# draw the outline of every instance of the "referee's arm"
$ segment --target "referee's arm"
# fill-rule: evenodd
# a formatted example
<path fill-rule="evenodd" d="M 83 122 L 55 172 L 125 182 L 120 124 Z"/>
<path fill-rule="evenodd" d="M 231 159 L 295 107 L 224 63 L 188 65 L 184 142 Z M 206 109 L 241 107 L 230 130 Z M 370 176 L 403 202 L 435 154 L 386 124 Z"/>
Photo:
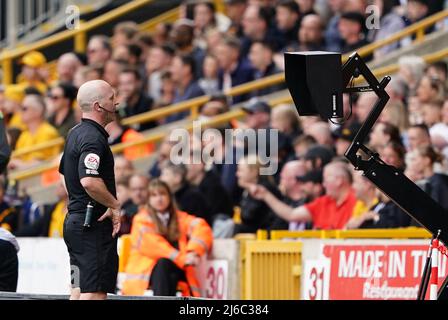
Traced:
<path fill-rule="evenodd" d="M 83 187 L 91 198 L 97 202 L 109 208 L 117 210 L 121 207 L 118 201 L 108 190 L 105 185 L 103 180 L 99 177 L 83 177 L 80 181 Z"/>

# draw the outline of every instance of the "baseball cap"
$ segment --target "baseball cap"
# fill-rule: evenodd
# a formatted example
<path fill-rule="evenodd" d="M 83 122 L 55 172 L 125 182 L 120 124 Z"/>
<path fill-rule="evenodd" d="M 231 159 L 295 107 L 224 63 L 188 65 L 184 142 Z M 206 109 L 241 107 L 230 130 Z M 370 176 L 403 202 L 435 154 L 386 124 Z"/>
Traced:
<path fill-rule="evenodd" d="M 350 125 L 349 126 L 344 128 L 344 127 L 339 128 L 338 130 L 333 133 L 334 138 L 346 140 L 352 142 L 355 137 L 356 134 L 359 130 L 361 126 L 359 124 L 355 123 Z"/>
<path fill-rule="evenodd" d="M 7 85 L 6 87 L 5 85 L 4 95 L 6 99 L 14 101 L 20 103 L 23 99 L 25 95 L 24 91 L 22 86 L 18 85 Z"/>
<path fill-rule="evenodd" d="M 322 183 L 323 179 L 322 171 L 320 170 L 312 170 L 301 176 L 296 176 L 296 180 L 300 182 L 306 183 L 307 182 L 319 183 L 320 184 Z"/>
<path fill-rule="evenodd" d="M 322 167 L 324 166 L 331 161 L 334 155 L 333 151 L 326 147 L 320 145 L 317 145 L 310 147 L 306 154 L 304 155 L 305 160 L 313 160 L 318 158 L 321 159 L 322 163 Z"/>
<path fill-rule="evenodd" d="M 30 67 L 34 68 L 38 68 L 46 64 L 46 62 L 47 62 L 45 57 L 41 52 L 37 51 L 31 51 L 23 56 L 21 60 L 21 63 Z"/>
<path fill-rule="evenodd" d="M 271 108 L 267 102 L 259 100 L 251 102 L 241 108 L 246 112 L 250 114 L 252 114 L 256 112 L 262 112 L 269 113 L 271 112 Z"/>

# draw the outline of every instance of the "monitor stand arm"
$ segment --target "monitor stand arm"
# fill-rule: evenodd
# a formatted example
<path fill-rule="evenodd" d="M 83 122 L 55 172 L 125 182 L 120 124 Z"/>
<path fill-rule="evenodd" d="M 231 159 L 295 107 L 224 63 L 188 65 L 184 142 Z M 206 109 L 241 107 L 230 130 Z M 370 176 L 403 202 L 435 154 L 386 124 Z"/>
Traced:
<path fill-rule="evenodd" d="M 380 190 L 404 211 L 413 218 L 435 236 L 440 229 L 440 240 L 446 244 L 448 243 L 448 212 L 443 208 L 426 193 L 413 182 L 404 175 L 401 171 L 394 167 L 386 164 L 381 160 L 378 154 L 370 150 L 363 144 L 382 111 L 389 99 L 389 95 L 386 93 L 385 88 L 391 79 L 389 76 L 384 77 L 382 81 L 379 82 L 359 55 L 355 52 L 349 58 L 342 68 L 343 88 L 345 93 L 358 92 L 374 91 L 379 98 L 373 107 L 364 123 L 362 125 L 351 144 L 345 153 L 345 156 L 356 169 L 363 171 L 363 175 L 373 183 Z M 358 77 L 359 75 L 363 76 L 368 84 L 368 87 L 347 88 L 352 77 Z M 448 290 L 446 290 L 448 282 L 447 277 L 438 293 L 440 299 L 448 298 Z M 358 153 L 359 149 L 363 151 L 367 154 L 367 160 L 364 160 Z"/>

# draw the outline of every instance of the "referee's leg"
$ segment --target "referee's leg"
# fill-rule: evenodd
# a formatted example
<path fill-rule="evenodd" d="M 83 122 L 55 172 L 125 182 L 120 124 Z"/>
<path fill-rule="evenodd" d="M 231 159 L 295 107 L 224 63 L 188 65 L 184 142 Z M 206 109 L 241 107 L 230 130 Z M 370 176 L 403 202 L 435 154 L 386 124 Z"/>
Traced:
<path fill-rule="evenodd" d="M 4 240 L 0 240 L 0 291 L 14 292 L 17 290 L 18 274 L 18 261 L 17 252 L 13 244 L 9 242 Z"/>

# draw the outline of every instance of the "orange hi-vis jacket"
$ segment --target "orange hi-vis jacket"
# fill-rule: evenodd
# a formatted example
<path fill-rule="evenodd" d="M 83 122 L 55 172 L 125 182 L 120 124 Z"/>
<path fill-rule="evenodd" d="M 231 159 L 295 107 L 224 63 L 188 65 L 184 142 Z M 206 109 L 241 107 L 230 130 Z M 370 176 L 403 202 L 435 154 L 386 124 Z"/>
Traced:
<path fill-rule="evenodd" d="M 147 211 L 143 211 L 134 216 L 131 232 L 131 247 L 129 259 L 125 268 L 125 278 L 122 287 L 122 293 L 125 295 L 143 295 L 145 290 L 148 289 L 151 272 L 159 258 L 167 258 L 173 261 L 177 266 L 185 271 L 186 278 L 191 291 L 190 294 L 195 297 L 199 297 L 201 295 L 199 282 L 196 276 L 196 271 L 194 267 L 185 267 L 185 259 L 187 252 L 193 251 L 202 256 L 211 250 L 213 239 L 213 235 L 211 229 L 204 219 L 193 216 L 181 211 L 176 212 L 179 228 L 179 250 L 173 247 L 168 240 L 157 232 L 156 225 Z"/>

